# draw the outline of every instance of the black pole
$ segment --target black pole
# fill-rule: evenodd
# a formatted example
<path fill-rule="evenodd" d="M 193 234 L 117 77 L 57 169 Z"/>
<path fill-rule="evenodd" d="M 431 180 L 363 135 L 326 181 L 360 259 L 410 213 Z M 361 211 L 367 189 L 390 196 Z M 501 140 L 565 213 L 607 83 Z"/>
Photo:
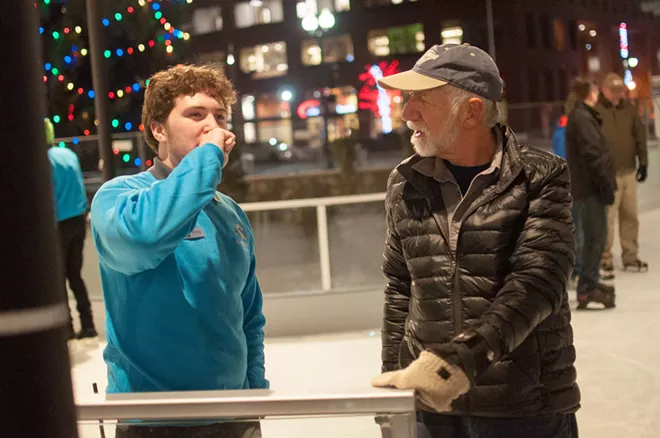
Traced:
<path fill-rule="evenodd" d="M 0 118 L 0 128 L 5 146 L 0 157 L 0 200 L 2 223 L 0 238 L 3 254 L 0 269 L 0 422 L 2 436 L 41 437 L 77 437 L 77 431 L 65 330 L 68 325 L 69 313 L 65 304 L 64 285 L 59 266 L 50 172 L 44 128 L 45 105 L 41 72 L 37 11 L 30 0 L 1 0 L 0 5 L 0 40 L 17 42 L 4 47 L 7 68 L 0 69 L 0 101 L 6 110 Z"/>
<path fill-rule="evenodd" d="M 107 181 L 115 177 L 116 173 L 114 159 L 114 155 L 112 151 L 112 140 L 110 128 L 108 87 L 107 66 L 104 65 L 104 61 L 100 26 L 101 20 L 97 4 L 97 0 L 86 0 L 88 36 L 91 61 L 92 79 L 95 96 L 94 98 L 96 118 L 99 122 L 97 127 L 98 141 L 100 156 L 103 161 L 103 180 Z"/>

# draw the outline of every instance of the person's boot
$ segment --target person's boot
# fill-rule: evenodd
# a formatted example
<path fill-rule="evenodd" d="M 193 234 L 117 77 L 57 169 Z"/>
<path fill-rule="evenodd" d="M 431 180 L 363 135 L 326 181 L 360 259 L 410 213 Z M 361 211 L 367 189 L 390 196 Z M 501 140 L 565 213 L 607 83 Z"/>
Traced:
<path fill-rule="evenodd" d="M 600 273 L 600 278 L 603 280 L 614 280 L 615 278 L 614 267 L 612 262 L 604 262 L 601 264 Z"/>
<path fill-rule="evenodd" d="M 604 304 L 605 309 L 614 308 L 615 306 L 615 290 L 613 286 L 603 284 L 599 283 L 596 287 L 585 291 L 578 291 L 578 305 L 577 309 L 580 310 L 586 309 L 589 303 L 595 303 Z"/>
<path fill-rule="evenodd" d="M 644 272 L 648 272 L 648 264 L 647 262 L 637 259 L 633 261 L 624 262 L 624 271 L 628 271 L 629 269 L 634 272 L 638 272 L 640 273 Z"/>
<path fill-rule="evenodd" d="M 94 338 L 98 336 L 94 323 L 92 314 L 91 309 L 87 312 L 83 312 L 80 314 L 81 324 L 81 331 L 77 334 L 77 339 Z"/>
<path fill-rule="evenodd" d="M 88 327 L 86 328 L 82 328 L 80 332 L 77 334 L 76 339 L 81 340 L 81 339 L 90 338 L 94 338 L 98 336 L 98 334 L 95 328 L 93 327 Z"/>

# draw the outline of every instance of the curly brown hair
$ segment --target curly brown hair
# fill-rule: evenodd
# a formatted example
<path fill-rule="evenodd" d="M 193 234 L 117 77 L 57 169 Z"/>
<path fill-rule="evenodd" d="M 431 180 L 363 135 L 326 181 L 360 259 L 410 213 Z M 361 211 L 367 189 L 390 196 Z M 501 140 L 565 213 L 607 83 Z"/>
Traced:
<path fill-rule="evenodd" d="M 215 99 L 225 107 L 227 111 L 231 111 L 231 107 L 236 101 L 236 94 L 231 83 L 220 70 L 211 66 L 202 65 L 177 65 L 156 73 L 150 78 L 145 93 L 142 111 L 142 124 L 144 128 L 144 135 L 146 142 L 154 152 L 158 153 L 158 143 L 153 134 L 150 127 L 153 120 L 164 124 L 175 105 L 178 98 L 182 96 L 190 96 L 202 92 Z"/>

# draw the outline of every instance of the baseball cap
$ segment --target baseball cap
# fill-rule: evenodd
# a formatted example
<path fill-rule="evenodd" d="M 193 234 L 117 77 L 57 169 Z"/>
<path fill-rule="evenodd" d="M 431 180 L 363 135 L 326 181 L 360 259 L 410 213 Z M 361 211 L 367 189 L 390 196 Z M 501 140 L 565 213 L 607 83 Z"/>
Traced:
<path fill-rule="evenodd" d="M 618 74 L 614 73 L 609 73 L 604 77 L 603 84 L 604 87 L 610 89 L 624 89 L 624 82 L 622 78 Z"/>
<path fill-rule="evenodd" d="M 382 78 L 377 82 L 382 88 L 406 91 L 421 91 L 436 88 L 449 84 L 493 101 L 500 101 L 502 96 L 503 84 L 497 65 L 487 53 L 477 47 L 466 44 L 445 44 L 432 46 L 416 63 L 411 70 Z"/>

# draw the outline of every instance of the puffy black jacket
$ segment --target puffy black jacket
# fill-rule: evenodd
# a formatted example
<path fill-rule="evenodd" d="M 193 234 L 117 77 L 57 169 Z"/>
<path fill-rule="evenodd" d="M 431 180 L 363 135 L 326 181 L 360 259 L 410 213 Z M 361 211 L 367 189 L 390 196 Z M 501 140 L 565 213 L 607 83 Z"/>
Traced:
<path fill-rule="evenodd" d="M 568 168 L 564 160 L 552 154 L 518 144 L 512 132 L 503 125 L 497 125 L 504 133 L 503 159 L 497 183 L 485 190 L 466 212 L 461 227 L 455 255 L 451 250 L 443 233 L 447 218 L 437 181 L 414 171 L 411 166 L 421 158 L 415 155 L 397 167 L 389 177 L 386 204 L 388 231 L 383 266 L 388 283 L 386 288 L 382 337 L 383 372 L 406 367 L 425 349 L 440 351 L 460 333 L 486 340 L 494 359 L 484 371 L 479 373 L 470 392 L 454 402 L 452 414 L 498 417 L 521 417 L 552 413 L 571 413 L 579 409 L 580 393 L 576 383 L 575 356 L 566 283 L 574 264 L 574 243 Z"/>
<path fill-rule="evenodd" d="M 608 144 L 602 128 L 602 122 L 599 113 L 594 109 L 579 101 L 570 114 L 566 132 L 566 158 L 569 166 L 571 179 L 571 192 L 574 199 L 579 200 L 595 197 L 605 204 L 613 204 L 616 188 L 616 182 L 612 159 L 612 151 Z"/>

